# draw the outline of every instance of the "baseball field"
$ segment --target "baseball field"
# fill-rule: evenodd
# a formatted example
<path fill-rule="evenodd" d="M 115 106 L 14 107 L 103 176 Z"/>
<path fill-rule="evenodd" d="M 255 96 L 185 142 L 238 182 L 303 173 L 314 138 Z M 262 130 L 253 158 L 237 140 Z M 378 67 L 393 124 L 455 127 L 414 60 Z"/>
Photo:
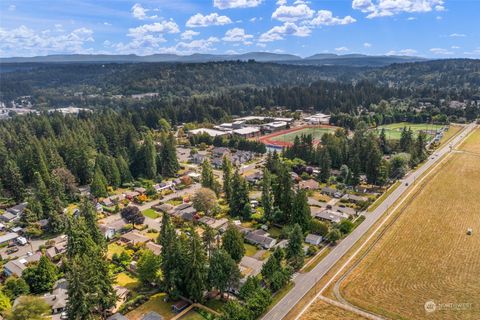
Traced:
<path fill-rule="evenodd" d="M 396 123 L 380 126 L 374 129 L 380 135 L 381 130 L 385 128 L 385 133 L 388 140 L 398 140 L 400 139 L 403 128 L 410 128 L 413 132 L 415 137 L 418 132 L 423 131 L 427 132 L 427 136 L 431 137 L 435 136 L 431 133 L 443 127 L 443 125 L 427 124 L 410 123 L 404 122 Z"/>

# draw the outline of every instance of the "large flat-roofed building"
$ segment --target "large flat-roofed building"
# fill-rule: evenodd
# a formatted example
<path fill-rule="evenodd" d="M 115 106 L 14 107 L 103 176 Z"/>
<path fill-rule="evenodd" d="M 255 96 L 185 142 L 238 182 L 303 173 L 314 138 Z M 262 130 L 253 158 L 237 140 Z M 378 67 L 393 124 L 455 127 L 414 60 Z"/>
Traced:
<path fill-rule="evenodd" d="M 267 131 L 274 132 L 280 130 L 282 130 L 286 128 L 288 124 L 284 121 L 276 121 L 268 123 L 262 126 Z"/>
<path fill-rule="evenodd" d="M 189 136 L 192 136 L 202 134 L 206 134 L 212 137 L 221 136 L 225 136 L 230 134 L 230 131 L 222 131 L 213 129 L 205 128 L 198 128 L 200 129 L 195 129 L 191 130 L 188 132 Z"/>
<path fill-rule="evenodd" d="M 317 114 L 304 118 L 304 120 L 311 124 L 329 124 L 330 122 L 330 115 L 328 115 L 321 113 L 317 113 Z"/>
<path fill-rule="evenodd" d="M 244 127 L 244 128 L 233 130 L 233 133 L 244 138 L 252 138 L 260 136 L 260 129 L 255 127 Z"/>

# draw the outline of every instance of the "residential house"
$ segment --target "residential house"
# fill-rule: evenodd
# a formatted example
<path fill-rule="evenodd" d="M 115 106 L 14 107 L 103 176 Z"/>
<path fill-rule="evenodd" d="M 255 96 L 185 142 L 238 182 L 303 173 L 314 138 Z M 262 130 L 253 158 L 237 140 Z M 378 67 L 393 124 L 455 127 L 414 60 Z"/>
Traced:
<path fill-rule="evenodd" d="M 17 220 L 20 219 L 23 214 L 24 211 L 28 204 L 27 202 L 24 202 L 8 209 L 1 215 L 0 214 L 0 219 L 8 223 L 8 222 L 12 222 Z"/>
<path fill-rule="evenodd" d="M 152 311 L 150 311 L 142 316 L 141 320 L 164 320 L 163 316 L 162 316 L 156 312 Z"/>
<path fill-rule="evenodd" d="M 113 288 L 114 290 L 116 295 L 117 301 L 116 300 L 116 305 L 109 310 L 110 313 L 113 313 L 117 311 L 120 307 L 127 299 L 129 295 L 130 291 L 130 290 L 122 286 L 117 285 Z"/>
<path fill-rule="evenodd" d="M 350 216 L 349 215 L 344 213 L 335 211 L 331 209 L 322 208 L 316 207 L 310 207 L 312 217 L 322 220 L 328 221 L 332 223 L 339 223 L 342 219 L 346 219 Z"/>
<path fill-rule="evenodd" d="M 171 214 L 173 211 L 173 206 L 167 203 L 162 203 L 164 204 L 159 204 L 151 207 L 156 210 L 164 213 Z"/>
<path fill-rule="evenodd" d="M 8 243 L 9 242 L 18 238 L 19 236 L 19 234 L 15 232 L 11 232 L 0 236 L 0 244 Z"/>
<path fill-rule="evenodd" d="M 126 243 L 129 244 L 135 245 L 139 244 L 143 244 L 148 242 L 151 240 L 150 238 L 138 233 L 134 231 L 130 231 L 130 232 L 123 234 L 120 238 L 121 241 Z"/>
<path fill-rule="evenodd" d="M 49 248 L 46 249 L 45 254 L 50 260 L 53 260 L 62 254 L 66 252 L 67 248 L 67 241 L 64 241 L 57 243 L 53 246 Z"/>
<path fill-rule="evenodd" d="M 328 187 L 325 187 L 321 189 L 321 193 L 322 193 L 331 197 L 339 198 L 342 197 L 343 193 L 342 191 Z"/>
<path fill-rule="evenodd" d="M 109 207 L 113 206 L 114 205 L 113 200 L 112 202 L 110 198 L 106 198 L 101 201 L 104 206 Z"/>
<path fill-rule="evenodd" d="M 132 200 L 136 197 L 140 195 L 140 193 L 136 191 L 128 191 L 124 193 L 125 197 L 129 200 L 131 201 Z"/>
<path fill-rule="evenodd" d="M 359 196 L 351 194 L 345 194 L 342 198 L 342 199 L 353 202 L 357 203 L 360 202 L 364 202 L 368 201 L 368 198 L 363 196 Z"/>
<path fill-rule="evenodd" d="M 146 248 L 147 249 L 153 252 L 157 256 L 161 254 L 162 246 L 153 242 L 147 242 L 145 246 Z"/>
<path fill-rule="evenodd" d="M 140 194 L 145 194 L 146 192 L 146 188 L 142 187 L 135 187 L 134 190 L 135 191 L 139 193 Z"/>
<path fill-rule="evenodd" d="M 39 261 L 42 255 L 39 251 L 37 253 L 18 258 L 14 260 L 8 261 L 4 266 L 4 272 L 7 277 L 13 275 L 19 277 L 21 277 L 24 270 L 27 268 L 28 264 Z"/>
<path fill-rule="evenodd" d="M 127 224 L 124 219 L 119 216 L 114 220 L 113 221 L 114 216 L 109 217 L 103 221 L 101 221 L 99 227 L 102 233 L 105 237 L 107 239 L 112 239 L 116 233 L 118 233 L 122 231 L 122 230 L 125 226 Z"/>
<path fill-rule="evenodd" d="M 262 180 L 263 176 L 263 172 L 261 171 L 256 171 L 254 172 L 249 174 L 245 176 L 245 178 L 248 182 L 252 184 L 256 184 Z"/>
<path fill-rule="evenodd" d="M 116 313 L 107 318 L 107 320 L 128 320 L 128 318 L 123 315 L 119 313 Z"/>
<path fill-rule="evenodd" d="M 319 246 L 322 241 L 322 236 L 317 235 L 313 234 L 308 234 L 305 239 L 305 242 L 312 245 Z"/>
<path fill-rule="evenodd" d="M 204 224 L 214 229 L 219 229 L 225 225 L 228 224 L 228 219 L 225 218 L 217 219 L 206 216 L 205 216 L 201 218 L 200 217 L 199 222 Z"/>
<path fill-rule="evenodd" d="M 260 246 L 265 249 L 269 249 L 273 247 L 276 243 L 276 239 L 269 237 L 268 233 L 262 230 L 257 230 L 249 232 L 245 235 L 245 240 L 251 244 Z"/>
<path fill-rule="evenodd" d="M 230 153 L 230 149 L 226 147 L 216 147 L 212 149 L 212 155 L 215 157 L 223 158 L 225 155 L 229 155 Z"/>
<path fill-rule="evenodd" d="M 53 288 L 52 293 L 45 294 L 43 297 L 46 303 L 50 306 L 52 310 L 52 314 L 57 314 L 62 313 L 66 309 L 68 298 L 68 283 L 66 279 L 59 279 L 55 284 Z"/>
<path fill-rule="evenodd" d="M 190 162 L 194 164 L 198 164 L 199 165 L 203 163 L 207 157 L 203 154 L 197 153 L 190 156 Z"/>
<path fill-rule="evenodd" d="M 304 180 L 299 182 L 299 184 L 298 184 L 300 189 L 309 190 L 317 190 L 319 187 L 319 183 L 316 181 L 312 179 L 308 179 L 310 180 Z"/>

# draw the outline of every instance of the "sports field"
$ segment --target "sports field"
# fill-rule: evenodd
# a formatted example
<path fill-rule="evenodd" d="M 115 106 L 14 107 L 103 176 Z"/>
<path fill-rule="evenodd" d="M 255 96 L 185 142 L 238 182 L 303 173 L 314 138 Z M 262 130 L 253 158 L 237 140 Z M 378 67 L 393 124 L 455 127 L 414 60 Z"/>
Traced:
<path fill-rule="evenodd" d="M 404 122 L 396 123 L 380 126 L 374 129 L 380 135 L 381 129 L 385 129 L 386 136 L 388 140 L 399 140 L 401 136 L 401 133 L 404 127 L 411 128 L 411 129 L 416 137 L 419 131 L 426 131 L 430 138 L 435 135 L 431 133 L 443 127 L 443 125 L 427 124 L 410 123 Z"/>
<path fill-rule="evenodd" d="M 391 226 L 370 251 L 341 283 L 340 292 L 347 301 L 363 309 L 394 319 L 480 319 L 480 129 L 477 129 L 459 149 L 428 178 L 401 210 L 398 220 Z M 467 235 L 467 228 L 473 228 L 473 235 Z M 430 300 L 430 309 L 424 307 Z"/>
<path fill-rule="evenodd" d="M 283 147 L 291 146 L 293 143 L 296 136 L 307 135 L 312 135 L 314 141 L 319 142 L 322 136 L 327 133 L 332 133 L 339 128 L 332 126 L 322 125 L 320 126 L 314 126 L 294 128 L 289 129 L 277 132 L 261 137 L 260 141 L 268 145 Z"/>

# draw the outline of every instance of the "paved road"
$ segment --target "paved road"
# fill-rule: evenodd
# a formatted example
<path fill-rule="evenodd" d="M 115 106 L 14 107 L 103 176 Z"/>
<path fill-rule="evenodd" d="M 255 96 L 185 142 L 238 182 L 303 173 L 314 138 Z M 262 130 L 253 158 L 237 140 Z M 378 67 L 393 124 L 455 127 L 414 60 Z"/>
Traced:
<path fill-rule="evenodd" d="M 410 174 L 402 180 L 402 184 L 385 199 L 383 203 L 372 212 L 367 214 L 365 221 L 358 226 L 351 234 L 344 239 L 323 259 L 310 272 L 298 275 L 294 280 L 295 285 L 293 289 L 272 308 L 262 319 L 265 320 L 276 320 L 283 319 L 288 313 L 301 299 L 352 247 L 383 215 L 388 209 L 393 204 L 407 191 L 409 185 L 413 184 L 420 176 L 439 161 L 442 156 L 450 152 L 450 145 L 455 146 L 463 140 L 471 130 L 475 129 L 475 124 L 469 124 L 462 133 L 454 138 L 451 143 L 438 150 L 419 168 Z"/>

